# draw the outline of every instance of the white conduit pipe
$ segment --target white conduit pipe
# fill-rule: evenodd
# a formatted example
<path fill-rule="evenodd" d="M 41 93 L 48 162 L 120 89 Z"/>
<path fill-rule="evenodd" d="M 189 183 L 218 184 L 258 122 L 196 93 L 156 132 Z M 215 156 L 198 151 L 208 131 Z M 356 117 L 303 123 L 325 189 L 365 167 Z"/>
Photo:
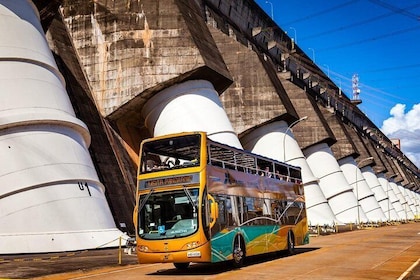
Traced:
<path fill-rule="evenodd" d="M 397 184 L 397 188 L 398 187 L 400 191 L 402 196 L 406 202 L 405 206 L 404 204 L 403 206 L 406 213 L 407 219 L 411 220 L 414 219 L 413 206 L 414 204 L 410 197 L 408 196 L 405 188 L 399 184 Z"/>
<path fill-rule="evenodd" d="M 398 186 L 395 182 L 391 181 L 390 184 L 400 204 L 401 208 L 396 208 L 397 212 L 397 213 L 402 220 L 407 220 L 408 218 L 407 207 L 407 202 L 405 199 Z"/>
<path fill-rule="evenodd" d="M 358 200 L 368 219 L 373 222 L 382 222 L 387 220 L 378 202 L 375 197 L 373 192 L 370 188 L 356 162 L 353 157 L 345 157 L 339 161 L 340 167 L 344 174 L 346 179 L 352 188 Z"/>
<path fill-rule="evenodd" d="M 381 200 L 380 203 L 381 207 L 383 210 L 386 216 L 388 221 L 398 221 L 401 219 L 400 218 L 396 211 L 394 207 L 394 203 L 398 202 L 398 198 L 396 196 L 384 174 L 385 173 L 379 173 L 378 175 L 377 173 L 377 178 L 380 183 L 383 190 L 387 198 L 386 200 Z"/>
<path fill-rule="evenodd" d="M 389 201 L 388 196 L 383 189 L 381 184 L 375 174 L 371 166 L 366 166 L 361 169 L 364 178 L 365 178 L 366 182 L 375 195 L 376 200 L 381 208 L 384 215 L 385 215 L 386 219 L 385 221 L 391 220 L 390 214 L 390 210 L 389 210 L 392 206 L 390 202 Z"/>
<path fill-rule="evenodd" d="M 413 191 L 412 193 L 415 201 L 416 201 L 416 219 L 420 219 L 420 194 Z"/>
<path fill-rule="evenodd" d="M 319 184 L 336 218 L 342 222 L 347 223 L 368 222 L 366 215 L 359 205 L 357 199 L 339 166 L 329 146 L 325 143 L 321 143 L 310 147 L 303 151 L 306 157 L 308 163 L 315 176 L 319 178 Z"/>
<path fill-rule="evenodd" d="M 302 174 L 302 181 L 304 185 L 304 189 L 307 209 L 308 223 L 313 226 L 318 225 L 328 225 L 332 226 L 336 223 L 340 223 L 335 217 L 327 201 L 318 184 L 318 180 L 313 174 L 298 144 L 292 134 L 285 120 L 268 124 L 258 128 L 240 139 L 245 149 L 250 150 L 255 153 L 300 167 Z M 288 130 L 287 135 L 285 132 Z"/>
<path fill-rule="evenodd" d="M 238 148 L 243 149 L 222 105 L 217 92 L 209 81 L 201 80 L 191 80 L 166 88 L 149 99 L 143 107 L 142 114 L 145 119 L 145 124 L 153 136 L 159 136 L 173 133 L 193 131 L 206 131 L 210 139 Z"/>
<path fill-rule="evenodd" d="M 118 239 L 122 234 L 116 227 L 104 194 L 104 186 L 100 183 L 88 151 L 90 140 L 89 132 L 85 124 L 76 118 L 65 89 L 64 80 L 58 70 L 45 38 L 35 6 L 29 1 L 0 1 L 0 101 L 0 229 L 0 254 L 13 254 L 70 251 L 95 248 L 104 244 L 108 247 L 118 245 Z"/>
<path fill-rule="evenodd" d="M 413 212 L 416 218 L 417 217 L 418 217 L 420 213 L 420 202 L 417 197 L 416 193 L 414 191 L 410 190 L 407 189 L 407 192 L 413 202 Z"/>
<path fill-rule="evenodd" d="M 389 184 L 394 192 L 394 193 L 398 200 L 399 201 L 395 203 L 397 206 L 394 205 L 394 207 L 397 212 L 397 213 L 401 220 L 406 220 L 407 218 L 407 213 L 406 208 L 407 202 L 401 193 L 401 192 L 397 185 L 394 181 L 389 181 Z"/>

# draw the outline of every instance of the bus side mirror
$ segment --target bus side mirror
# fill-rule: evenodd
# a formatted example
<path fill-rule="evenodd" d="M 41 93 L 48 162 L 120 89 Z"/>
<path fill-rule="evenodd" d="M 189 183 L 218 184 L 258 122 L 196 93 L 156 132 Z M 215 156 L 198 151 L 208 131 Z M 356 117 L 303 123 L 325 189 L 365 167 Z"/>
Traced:
<path fill-rule="evenodd" d="M 208 197 L 210 205 L 210 218 L 211 218 L 209 227 L 212 228 L 214 225 L 218 217 L 219 212 L 218 211 L 218 204 L 215 200 L 211 195 L 208 195 Z"/>

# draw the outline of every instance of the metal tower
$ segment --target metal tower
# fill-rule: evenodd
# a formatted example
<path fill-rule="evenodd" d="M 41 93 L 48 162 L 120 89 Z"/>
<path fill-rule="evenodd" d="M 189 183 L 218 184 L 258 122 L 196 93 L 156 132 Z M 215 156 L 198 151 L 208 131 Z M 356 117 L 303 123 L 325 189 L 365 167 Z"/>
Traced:
<path fill-rule="evenodd" d="M 359 97 L 360 92 L 359 85 L 359 79 L 358 74 L 354 74 L 352 77 L 352 84 L 353 96 L 351 102 L 356 105 L 363 103 Z"/>

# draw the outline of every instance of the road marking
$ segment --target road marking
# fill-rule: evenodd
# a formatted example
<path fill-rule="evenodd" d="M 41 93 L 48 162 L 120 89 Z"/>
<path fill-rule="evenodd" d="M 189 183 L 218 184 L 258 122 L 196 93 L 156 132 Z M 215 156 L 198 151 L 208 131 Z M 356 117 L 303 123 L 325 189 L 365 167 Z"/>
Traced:
<path fill-rule="evenodd" d="M 407 269 L 397 280 L 401 280 L 405 279 L 406 276 L 411 273 L 412 270 L 419 264 L 420 260 L 420 257 L 416 262 Z"/>

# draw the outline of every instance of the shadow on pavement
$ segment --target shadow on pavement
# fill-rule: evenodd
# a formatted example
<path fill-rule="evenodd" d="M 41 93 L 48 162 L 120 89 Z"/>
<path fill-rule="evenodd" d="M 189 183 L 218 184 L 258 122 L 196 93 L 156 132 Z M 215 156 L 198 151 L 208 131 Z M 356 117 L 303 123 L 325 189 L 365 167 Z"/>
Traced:
<path fill-rule="evenodd" d="M 220 263 L 197 263 L 191 264 L 188 268 L 184 270 L 180 270 L 175 268 L 171 269 L 160 270 L 156 272 L 147 275 L 174 275 L 172 276 L 181 275 L 215 275 L 237 269 L 232 266 L 231 262 L 222 262 Z M 245 261 L 244 266 L 250 266 L 265 262 L 287 257 L 290 257 L 286 251 L 281 251 L 281 252 L 266 254 L 257 256 L 247 257 Z M 303 253 L 319 249 L 320 248 L 296 248 L 294 255 Z"/>
<path fill-rule="evenodd" d="M 86 273 L 94 269 L 105 268 L 119 267 L 138 264 L 137 258 L 135 254 L 129 255 L 123 252 L 121 254 L 121 265 L 119 262 L 119 248 L 107 249 L 88 250 L 73 252 L 42 254 L 8 255 L 0 256 L 0 278 L 13 278 L 26 279 L 40 277 L 57 274 L 73 272 Z M 223 262 L 211 264 L 194 263 L 186 270 L 170 269 L 160 270 L 148 275 L 213 275 L 218 274 L 235 269 L 230 262 Z M 287 251 L 250 257 L 247 258 L 244 266 L 249 266 L 281 258 L 288 257 Z M 295 248 L 295 254 L 299 254 L 318 249 L 319 248 Z"/>

